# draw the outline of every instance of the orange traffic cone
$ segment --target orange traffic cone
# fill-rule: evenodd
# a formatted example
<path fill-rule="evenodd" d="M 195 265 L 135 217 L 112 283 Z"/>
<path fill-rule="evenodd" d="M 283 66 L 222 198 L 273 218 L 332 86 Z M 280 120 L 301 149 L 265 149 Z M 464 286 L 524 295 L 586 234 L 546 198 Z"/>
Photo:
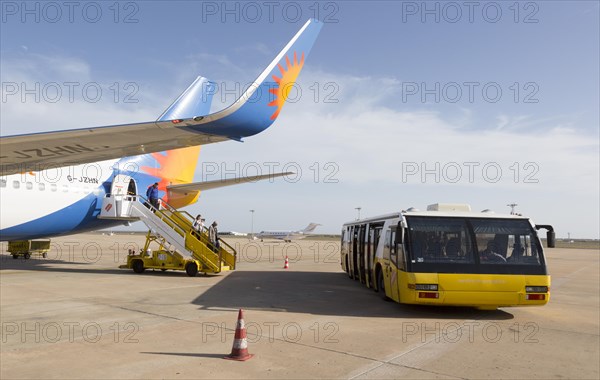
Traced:
<path fill-rule="evenodd" d="M 289 269 L 289 261 L 287 256 L 286 255 L 285 262 L 283 269 Z"/>
<path fill-rule="evenodd" d="M 245 324 L 243 318 L 243 313 L 242 309 L 239 309 L 238 319 L 237 322 L 234 339 L 232 350 L 230 355 L 223 358 L 225 359 L 241 361 L 245 361 L 253 357 L 254 355 L 248 353 L 247 345 L 246 332 Z"/>

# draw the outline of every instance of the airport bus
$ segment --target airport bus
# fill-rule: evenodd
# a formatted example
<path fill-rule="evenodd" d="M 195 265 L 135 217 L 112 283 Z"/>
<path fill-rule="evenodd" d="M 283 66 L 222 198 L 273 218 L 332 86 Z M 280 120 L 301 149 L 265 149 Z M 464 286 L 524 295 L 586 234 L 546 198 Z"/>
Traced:
<path fill-rule="evenodd" d="M 482 309 L 526 305 L 544 305 L 549 301 L 551 280 L 547 270 L 542 244 L 536 230 L 547 229 L 547 247 L 554 247 L 555 233 L 551 225 L 536 225 L 529 219 L 520 215 L 500 215 L 487 210 L 480 213 L 472 212 L 470 206 L 465 204 L 432 204 L 424 212 L 414 208 L 378 217 L 356 220 L 343 225 L 341 237 L 341 267 L 352 278 L 375 290 L 385 299 L 390 299 L 400 303 L 433 305 L 470 306 Z"/>

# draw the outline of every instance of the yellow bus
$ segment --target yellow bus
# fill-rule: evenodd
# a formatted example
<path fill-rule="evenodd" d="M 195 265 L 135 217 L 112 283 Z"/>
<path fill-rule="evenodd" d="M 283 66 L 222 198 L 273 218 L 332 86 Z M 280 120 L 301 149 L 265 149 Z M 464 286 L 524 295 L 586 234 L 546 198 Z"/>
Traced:
<path fill-rule="evenodd" d="M 423 211 L 412 208 L 399 212 L 372 218 L 363 219 L 343 224 L 341 243 L 341 267 L 352 278 L 375 290 L 385 299 L 390 299 L 400 303 L 434 305 L 469 306 L 485 309 L 494 309 L 499 307 L 546 304 L 550 297 L 550 282 L 542 246 L 536 231 L 542 228 L 547 230 L 547 245 L 554 248 L 555 234 L 551 225 L 536 225 L 529 219 L 520 215 L 499 215 L 487 210 L 480 213 L 472 212 L 468 204 L 433 204 Z"/>

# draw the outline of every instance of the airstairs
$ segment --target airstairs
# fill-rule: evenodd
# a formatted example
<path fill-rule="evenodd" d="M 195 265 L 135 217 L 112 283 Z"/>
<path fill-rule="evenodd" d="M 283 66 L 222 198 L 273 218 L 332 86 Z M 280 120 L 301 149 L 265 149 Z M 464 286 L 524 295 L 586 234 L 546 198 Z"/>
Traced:
<path fill-rule="evenodd" d="M 138 254 L 133 253 L 128 256 L 127 264 L 120 267 L 125 268 L 130 268 L 139 274 L 146 269 L 177 270 L 185 270 L 189 275 L 194 276 L 199 272 L 208 273 L 218 273 L 229 270 L 234 270 L 236 263 L 236 250 L 220 238 L 218 246 L 213 245 L 210 241 L 206 227 L 202 231 L 198 231 L 192 227 L 194 218 L 187 212 L 174 209 L 165 202 L 161 202 L 158 210 L 154 207 L 143 197 L 136 195 L 107 194 L 103 201 L 101 212 L 98 218 L 105 219 L 128 221 L 142 221 L 149 228 L 144 249 Z M 153 244 L 159 248 L 154 250 L 150 248 Z"/>

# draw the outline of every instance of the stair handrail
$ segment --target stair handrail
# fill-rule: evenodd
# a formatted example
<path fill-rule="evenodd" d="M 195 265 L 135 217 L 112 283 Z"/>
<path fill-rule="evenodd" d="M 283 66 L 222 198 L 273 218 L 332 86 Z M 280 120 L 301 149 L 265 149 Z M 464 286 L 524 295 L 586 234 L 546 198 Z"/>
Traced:
<path fill-rule="evenodd" d="M 138 194 L 139 195 L 128 195 L 131 197 L 137 197 L 139 202 L 152 211 L 162 220 L 166 219 L 170 221 L 175 225 L 170 227 L 180 235 L 180 236 L 185 237 L 186 232 L 177 222 L 173 220 L 174 218 L 170 215 L 165 212 L 166 211 L 173 213 L 172 209 L 162 210 L 160 209 L 160 205 L 166 204 L 166 202 L 159 200 L 159 207 L 158 209 L 152 205 L 148 199 L 143 196 Z"/>
<path fill-rule="evenodd" d="M 190 225 L 190 231 L 194 230 L 192 226 L 195 219 L 193 216 L 186 211 L 180 211 L 173 207 L 163 200 L 159 198 L 159 206 L 162 206 L 165 210 L 157 209 L 143 196 L 138 194 L 136 195 L 127 195 L 134 199 L 137 197 L 139 201 L 145 205 L 148 205 L 151 210 L 155 210 L 155 215 L 157 211 L 166 218 L 174 222 L 180 235 L 185 237 L 188 232 L 182 228 L 176 220 L 180 220 Z M 228 255 L 233 256 L 233 262 L 229 264 L 235 266 L 235 262 L 237 255 L 236 250 L 218 235 L 219 248 L 218 250 L 219 262 L 223 262 L 222 250 L 226 251 Z M 203 226 L 200 231 L 198 240 L 206 245 L 210 250 L 214 246 L 210 240 L 207 227 Z"/>
<path fill-rule="evenodd" d="M 219 244 L 219 258 L 221 261 L 225 261 L 229 266 L 235 267 L 235 262 L 237 255 L 237 251 L 229 244 L 219 236 L 217 236 L 217 237 Z M 231 256 L 233 256 L 233 259 L 231 263 L 227 260 L 223 260 L 222 254 L 222 250 L 224 251 Z M 210 247 L 214 247 L 214 243 L 213 245 L 207 237 L 207 245 L 210 244 Z M 206 230 L 206 235 L 208 238 L 208 229 L 205 225 L 203 230 Z"/>

